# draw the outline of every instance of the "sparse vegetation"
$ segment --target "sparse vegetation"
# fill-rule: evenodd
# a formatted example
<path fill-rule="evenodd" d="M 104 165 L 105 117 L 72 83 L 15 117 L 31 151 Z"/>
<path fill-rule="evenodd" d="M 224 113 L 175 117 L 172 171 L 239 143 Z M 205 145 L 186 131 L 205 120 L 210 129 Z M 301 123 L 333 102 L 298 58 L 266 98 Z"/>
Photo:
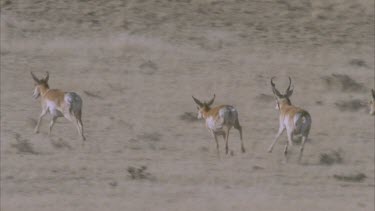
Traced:
<path fill-rule="evenodd" d="M 19 135 L 18 133 L 15 135 L 16 143 L 13 143 L 10 145 L 18 150 L 18 153 L 25 154 L 35 154 L 33 155 L 39 154 L 39 153 L 35 151 L 33 147 L 29 142 L 27 139 L 21 139 L 20 133 Z"/>
<path fill-rule="evenodd" d="M 186 121 L 189 122 L 195 122 L 200 120 L 197 117 L 196 113 L 192 112 L 185 112 L 185 113 L 179 116 L 180 120 Z"/>
<path fill-rule="evenodd" d="M 143 133 L 143 134 L 138 136 L 138 139 L 151 142 L 156 142 L 160 141 L 160 140 L 162 136 L 160 133 L 156 132 L 145 132 L 147 133 Z"/>
<path fill-rule="evenodd" d="M 366 177 L 367 176 L 363 173 L 355 173 L 357 174 L 341 175 L 333 175 L 334 178 L 341 181 L 354 182 L 362 182 Z"/>
<path fill-rule="evenodd" d="M 357 82 L 349 76 L 345 74 L 333 74 L 330 76 L 326 76 L 322 77 L 322 79 L 327 87 L 327 88 L 332 89 L 337 89 L 341 91 L 352 91 L 354 92 L 363 91 L 367 89 L 361 84 Z"/>
<path fill-rule="evenodd" d="M 368 67 L 367 63 L 365 61 L 361 59 L 353 59 L 349 61 L 349 64 L 353 66 L 360 67 Z"/>
<path fill-rule="evenodd" d="M 136 180 L 154 180 L 154 177 L 148 172 L 146 172 L 147 168 L 147 166 L 133 167 L 131 166 L 127 168 L 127 171 L 131 179 Z"/>
<path fill-rule="evenodd" d="M 361 101 L 362 100 L 355 99 L 354 100 L 340 101 L 335 103 L 335 106 L 341 111 L 357 111 L 361 109 L 366 108 L 366 104 Z"/>

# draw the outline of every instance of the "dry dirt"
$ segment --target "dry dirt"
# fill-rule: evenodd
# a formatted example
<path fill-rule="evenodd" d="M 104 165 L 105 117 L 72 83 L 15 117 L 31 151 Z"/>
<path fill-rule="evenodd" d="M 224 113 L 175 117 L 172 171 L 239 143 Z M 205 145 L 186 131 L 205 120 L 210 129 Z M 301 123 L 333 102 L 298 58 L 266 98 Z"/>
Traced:
<path fill-rule="evenodd" d="M 363 104 L 370 98 L 370 88 L 374 87 L 374 2 L 370 0 L 227 0 L 123 0 L 1 0 L 1 211 L 134 210 L 226 211 L 231 210 L 278 210 L 333 211 L 374 210 L 374 119 Z M 283 162 L 283 147 L 287 139 L 284 133 L 271 155 L 266 151 L 278 129 L 278 117 L 269 83 L 271 76 L 277 76 L 276 85 L 283 91 L 287 85 L 287 76 L 291 76 L 294 84 L 293 103 L 308 110 L 312 115 L 313 125 L 301 164 L 297 163 L 298 145 L 292 146 L 289 162 Z M 30 70 L 40 76 L 50 71 L 50 87 L 79 93 L 84 100 L 83 119 L 87 141 L 83 147 L 74 126 L 64 118 L 58 120 L 49 139 L 47 134 L 49 117 L 45 118 L 39 134 L 34 134 L 33 129 L 40 110 L 39 102 L 32 99 L 33 83 Z M 191 95 L 203 100 L 211 98 L 214 93 L 218 96 L 214 105 L 231 104 L 238 107 L 247 153 L 241 154 L 238 132 L 232 129 L 229 142 L 231 155 L 224 155 L 224 142 L 220 138 L 221 158 L 217 157 L 213 139 L 204 127 L 204 122 L 195 120 L 196 108 Z"/>

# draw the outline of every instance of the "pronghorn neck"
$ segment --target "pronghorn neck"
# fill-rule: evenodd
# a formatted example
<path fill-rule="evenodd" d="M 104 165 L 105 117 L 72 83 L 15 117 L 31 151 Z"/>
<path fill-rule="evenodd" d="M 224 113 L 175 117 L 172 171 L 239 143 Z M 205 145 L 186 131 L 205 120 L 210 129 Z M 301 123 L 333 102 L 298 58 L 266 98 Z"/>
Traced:
<path fill-rule="evenodd" d="M 202 116 L 205 120 L 206 119 L 209 117 L 209 112 L 211 109 L 209 106 L 205 105 L 202 110 Z"/>
<path fill-rule="evenodd" d="M 287 98 L 282 98 L 284 99 L 279 99 L 278 101 L 278 105 L 280 109 L 281 110 L 282 110 L 287 107 L 292 106 L 291 101 Z"/>
<path fill-rule="evenodd" d="M 39 86 L 39 90 L 42 97 L 44 97 L 50 89 L 49 88 L 48 84 L 42 84 Z"/>

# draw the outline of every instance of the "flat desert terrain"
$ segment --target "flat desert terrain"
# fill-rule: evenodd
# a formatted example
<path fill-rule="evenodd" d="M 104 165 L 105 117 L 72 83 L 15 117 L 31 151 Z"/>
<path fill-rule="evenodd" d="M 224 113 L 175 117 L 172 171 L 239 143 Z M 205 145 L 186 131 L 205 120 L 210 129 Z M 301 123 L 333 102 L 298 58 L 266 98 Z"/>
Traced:
<path fill-rule="evenodd" d="M 1 16 L 1 211 L 127 210 L 132 211 L 198 210 L 207 211 L 249 210 L 258 211 L 351 211 L 374 211 L 374 117 L 369 115 L 367 103 L 374 84 L 374 1 L 368 0 L 180 0 L 0 0 Z M 34 128 L 41 110 L 40 101 L 32 98 L 34 84 L 30 71 L 42 78 L 48 70 L 50 87 L 78 93 L 83 98 L 83 124 L 87 140 L 83 146 L 74 124 L 63 118 L 58 119 L 49 138 L 48 134 L 49 114 L 43 119 L 39 134 L 34 134 Z M 297 162 L 299 147 L 298 142 L 291 147 L 288 162 L 284 160 L 283 152 L 287 137 L 284 132 L 271 154 L 266 151 L 278 131 L 278 116 L 269 80 L 274 76 L 277 89 L 284 91 L 288 84 L 288 75 L 292 78 L 294 92 L 291 98 L 292 103 L 309 111 L 312 117 L 312 126 L 301 163 Z M 204 120 L 196 120 L 197 110 L 192 95 L 202 100 L 208 100 L 216 93 L 214 105 L 229 104 L 237 107 L 247 153 L 241 153 L 238 131 L 232 129 L 229 138 L 229 154 L 225 155 L 223 138 L 219 137 L 221 157 L 217 157 L 215 141 L 205 127 Z"/>

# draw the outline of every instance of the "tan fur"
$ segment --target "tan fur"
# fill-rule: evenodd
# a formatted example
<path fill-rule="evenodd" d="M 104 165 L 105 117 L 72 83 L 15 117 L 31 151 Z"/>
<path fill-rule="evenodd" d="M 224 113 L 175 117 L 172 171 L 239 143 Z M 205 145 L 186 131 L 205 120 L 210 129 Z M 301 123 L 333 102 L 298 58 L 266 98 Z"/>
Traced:
<path fill-rule="evenodd" d="M 216 143 L 218 156 L 220 156 L 219 150 L 219 146 L 217 136 L 222 135 L 225 140 L 226 145 L 225 147 L 227 155 L 229 151 L 228 145 L 229 132 L 232 127 L 238 130 L 240 134 L 241 148 L 242 152 L 245 153 L 245 148 L 243 143 L 242 134 L 242 128 L 239 122 L 238 117 L 238 113 L 236 109 L 232 106 L 228 105 L 223 105 L 217 106 L 212 108 L 210 107 L 216 97 L 215 97 L 207 103 L 201 103 L 200 101 L 193 97 L 194 101 L 198 104 L 198 118 L 203 118 L 206 122 L 206 126 L 214 137 Z"/>
<path fill-rule="evenodd" d="M 39 132 L 39 127 L 42 119 L 48 111 L 52 115 L 52 119 L 49 126 L 49 135 L 51 135 L 51 131 L 53 126 L 55 122 L 58 117 L 63 116 L 67 119 L 74 122 L 77 128 L 77 129 L 83 140 L 85 140 L 85 136 L 83 134 L 83 128 L 81 116 L 82 114 L 81 108 L 82 102 L 80 97 L 74 93 L 67 93 L 57 89 L 50 89 L 48 83 L 48 73 L 46 79 L 38 79 L 32 72 L 31 74 L 35 82 L 36 82 L 33 96 L 37 99 L 40 95 L 40 100 L 42 108 L 42 111 L 40 115 L 36 126 L 34 132 L 37 133 Z M 78 107 L 73 111 L 72 109 L 74 105 L 72 105 L 68 102 L 66 100 L 67 95 L 72 96 L 77 96 L 78 101 L 73 102 Z"/>
<path fill-rule="evenodd" d="M 213 108 L 209 108 L 209 107 L 205 109 L 202 110 L 203 116 L 206 118 L 210 116 L 215 117 L 215 119 L 217 118 L 219 114 L 219 110 L 222 108 L 226 106 L 227 105 L 221 105 L 217 106 Z"/>
<path fill-rule="evenodd" d="M 289 98 L 293 94 L 293 89 L 290 90 L 291 80 L 289 77 L 289 82 L 290 82 L 285 94 L 281 94 L 275 87 L 275 85 L 271 78 L 271 83 L 272 89 L 276 99 L 277 107 L 279 111 L 279 129 L 277 134 L 274 140 L 270 146 L 267 152 L 272 152 L 273 148 L 279 137 L 285 129 L 287 130 L 288 140 L 285 147 L 284 152 L 285 157 L 287 158 L 288 145 L 293 145 L 293 135 L 298 134 L 302 135 L 302 141 L 300 150 L 299 161 L 302 157 L 302 153 L 304 149 L 304 145 L 309 133 L 311 126 L 311 118 L 310 114 L 306 111 L 300 108 L 293 105 L 292 104 Z"/>

